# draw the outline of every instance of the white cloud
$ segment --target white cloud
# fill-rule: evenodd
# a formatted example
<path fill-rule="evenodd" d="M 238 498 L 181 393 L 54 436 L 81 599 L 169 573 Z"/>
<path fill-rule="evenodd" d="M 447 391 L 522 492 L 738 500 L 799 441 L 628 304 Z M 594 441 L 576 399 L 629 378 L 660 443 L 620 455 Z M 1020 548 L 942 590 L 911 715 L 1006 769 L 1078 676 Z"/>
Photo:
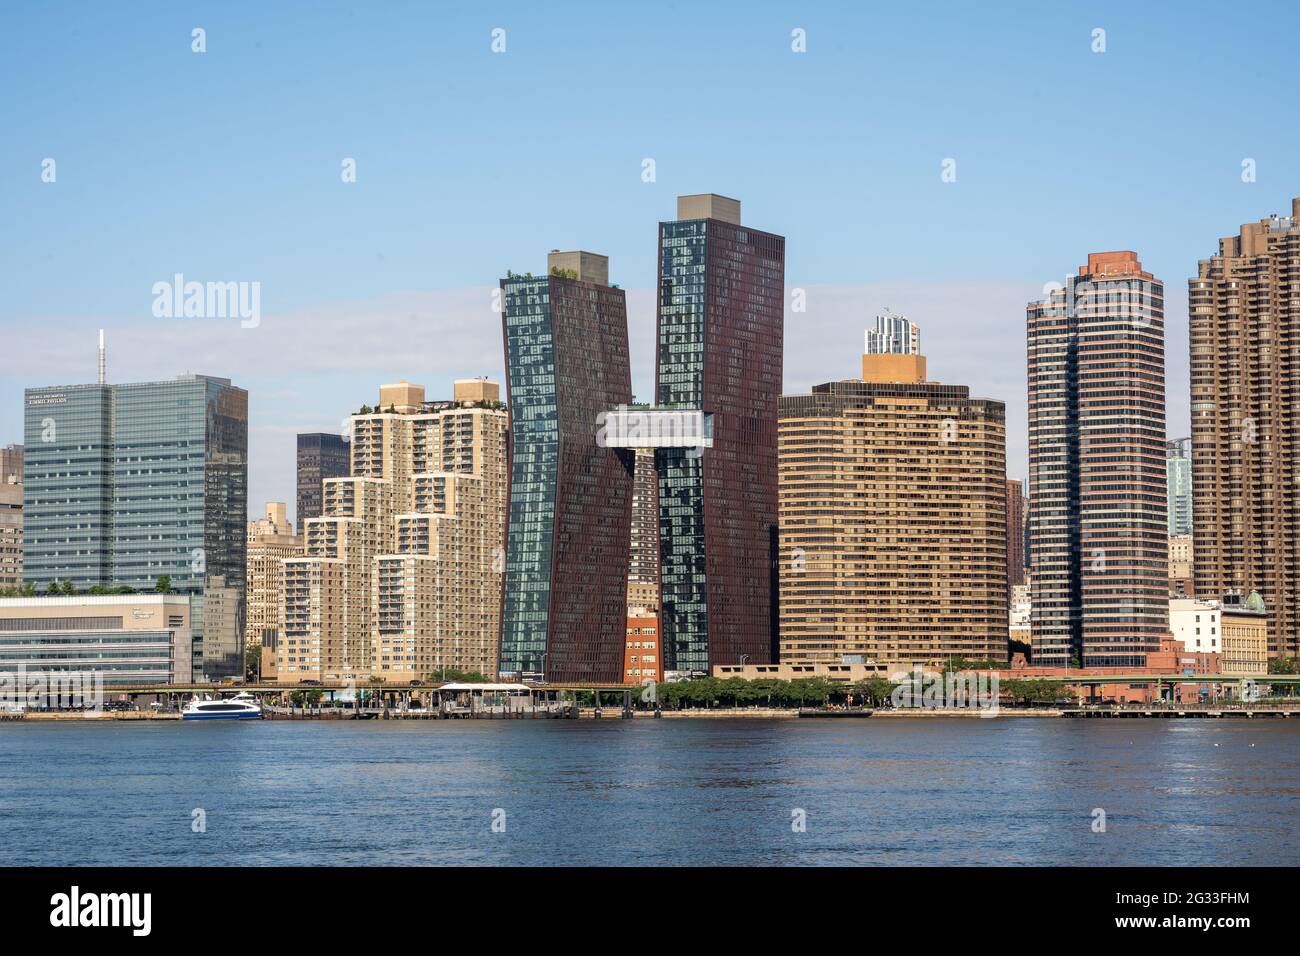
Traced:
<path fill-rule="evenodd" d="M 109 381 L 165 380 L 187 370 L 226 377 L 250 391 L 250 514 L 259 513 L 264 501 L 295 499 L 295 432 L 338 430 L 343 417 L 362 403 L 375 401 L 379 384 L 403 378 L 426 385 L 431 398 L 449 393 L 452 379 L 482 375 L 504 382 L 500 313 L 493 311 L 491 287 L 452 290 L 395 292 L 366 300 L 334 303 L 278 314 L 265 308 L 260 326 L 244 330 L 235 319 L 151 319 L 130 323 L 87 319 L 29 322 L 9 332 L 0 360 L 6 409 L 0 424 L 21 436 L 21 388 L 95 380 L 95 329 L 107 328 Z M 931 380 L 970 386 L 973 395 L 1004 400 L 1008 409 L 1008 474 L 1025 476 L 1026 406 L 1024 306 L 1042 292 L 1034 283 L 988 281 L 943 283 L 891 282 L 807 287 L 807 312 L 785 316 L 785 392 L 801 392 L 815 384 L 859 375 L 863 330 L 885 306 L 918 322 Z M 630 288 L 628 296 L 634 394 L 641 400 L 652 400 L 655 359 L 654 291 Z M 1171 433 L 1183 434 L 1186 420 L 1185 304 L 1176 294 L 1171 299 L 1167 353 L 1173 357 L 1169 380 Z"/>

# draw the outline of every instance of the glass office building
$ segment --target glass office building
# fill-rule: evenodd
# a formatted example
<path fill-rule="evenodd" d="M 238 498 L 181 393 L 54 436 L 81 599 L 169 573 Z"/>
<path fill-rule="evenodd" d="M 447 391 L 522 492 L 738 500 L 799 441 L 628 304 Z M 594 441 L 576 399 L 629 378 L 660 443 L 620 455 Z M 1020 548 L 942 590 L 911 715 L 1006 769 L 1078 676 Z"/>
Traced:
<path fill-rule="evenodd" d="M 306 519 L 322 516 L 323 481 L 328 478 L 350 476 L 350 441 L 342 435 L 329 433 L 304 433 L 297 435 L 297 483 L 295 524 L 300 530 L 304 528 Z"/>
<path fill-rule="evenodd" d="M 27 550 L 23 579 L 43 591 L 51 582 L 69 581 L 78 589 L 127 586 L 141 591 L 153 589 L 160 577 L 169 577 L 173 591 L 191 595 L 196 675 L 214 679 L 242 675 L 247 481 L 247 392 L 224 379 L 187 374 L 172 381 L 136 384 L 60 386 L 28 389 L 25 394 L 26 475 L 24 501 Z"/>
<path fill-rule="evenodd" d="M 96 385 L 28 389 L 25 393 L 25 456 L 24 507 L 25 525 L 24 580 L 42 589 L 52 581 L 69 581 L 79 590 L 111 581 L 111 496 L 113 465 L 112 432 L 112 387 Z"/>

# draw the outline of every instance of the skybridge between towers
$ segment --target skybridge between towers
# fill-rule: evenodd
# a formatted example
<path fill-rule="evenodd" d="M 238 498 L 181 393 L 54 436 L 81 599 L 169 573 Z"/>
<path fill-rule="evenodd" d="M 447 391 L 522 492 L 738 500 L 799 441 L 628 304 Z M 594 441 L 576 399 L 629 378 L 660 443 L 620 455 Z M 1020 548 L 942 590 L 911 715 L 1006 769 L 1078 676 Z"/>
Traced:
<path fill-rule="evenodd" d="M 686 449 L 691 456 L 698 457 L 704 449 L 713 447 L 713 414 L 697 409 L 642 405 L 625 405 L 603 413 L 597 423 L 596 443 L 603 447 L 630 449 L 651 448 Z"/>

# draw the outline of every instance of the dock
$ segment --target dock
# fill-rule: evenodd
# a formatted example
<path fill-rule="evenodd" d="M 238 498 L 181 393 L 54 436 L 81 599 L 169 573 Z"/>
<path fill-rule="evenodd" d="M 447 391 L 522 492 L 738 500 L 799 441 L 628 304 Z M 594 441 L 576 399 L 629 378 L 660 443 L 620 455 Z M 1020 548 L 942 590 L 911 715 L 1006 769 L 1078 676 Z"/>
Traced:
<path fill-rule="evenodd" d="M 1114 707 L 1085 707 L 1063 708 L 1060 716 L 1075 718 L 1234 718 L 1239 719 L 1300 717 L 1300 704 L 1269 703 L 1263 704 L 1230 705 L 1226 704 L 1182 705 Z"/>

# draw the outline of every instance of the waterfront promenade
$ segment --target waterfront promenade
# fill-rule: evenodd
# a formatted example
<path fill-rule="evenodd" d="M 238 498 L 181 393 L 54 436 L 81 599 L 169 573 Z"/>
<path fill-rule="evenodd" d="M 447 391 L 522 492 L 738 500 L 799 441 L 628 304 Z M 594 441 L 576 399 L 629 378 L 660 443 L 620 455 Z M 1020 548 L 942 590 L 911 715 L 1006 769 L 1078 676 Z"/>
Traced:
<path fill-rule="evenodd" d="M 691 708 L 668 710 L 635 709 L 626 714 L 620 707 L 576 707 L 570 717 L 585 720 L 659 719 L 680 720 L 758 719 L 775 720 L 814 717 L 851 717 L 876 720 L 915 719 L 1019 719 L 1072 718 L 1235 719 L 1300 718 L 1300 699 L 1295 702 L 1272 702 L 1196 704 L 1155 704 L 1116 706 L 1050 707 L 999 707 L 995 712 L 971 708 L 880 708 L 859 711 L 838 709 L 745 707 Z M 306 708 L 298 707 L 266 712 L 267 720 L 323 721 L 360 719 L 436 721 L 449 716 L 432 709 L 405 710 L 375 707 L 359 708 L 337 707 Z M 128 721 L 179 721 L 179 711 L 136 711 L 0 713 L 0 722 Z M 460 717 L 495 720 L 524 720 L 533 718 L 526 710 L 512 714 L 486 712 L 456 715 Z"/>

